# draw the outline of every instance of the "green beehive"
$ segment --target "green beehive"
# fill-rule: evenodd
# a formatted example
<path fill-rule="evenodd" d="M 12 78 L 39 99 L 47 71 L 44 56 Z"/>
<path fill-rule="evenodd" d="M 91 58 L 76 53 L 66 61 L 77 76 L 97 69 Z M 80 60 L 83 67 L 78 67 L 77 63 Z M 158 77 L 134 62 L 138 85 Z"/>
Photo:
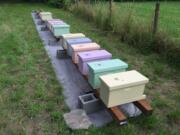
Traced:
<path fill-rule="evenodd" d="M 61 24 L 63 25 L 52 25 L 52 31 L 55 37 L 59 37 L 63 35 L 63 34 L 67 34 L 70 33 L 70 26 L 66 24 Z"/>
<path fill-rule="evenodd" d="M 128 69 L 128 64 L 127 64 L 119 59 L 110 59 L 112 60 L 107 60 L 92 62 L 88 63 L 89 72 L 88 76 L 88 80 L 91 86 L 95 89 L 100 88 L 100 81 L 99 76 L 108 74 L 112 73 L 123 72 L 121 71 L 126 71 L 127 67 Z"/>

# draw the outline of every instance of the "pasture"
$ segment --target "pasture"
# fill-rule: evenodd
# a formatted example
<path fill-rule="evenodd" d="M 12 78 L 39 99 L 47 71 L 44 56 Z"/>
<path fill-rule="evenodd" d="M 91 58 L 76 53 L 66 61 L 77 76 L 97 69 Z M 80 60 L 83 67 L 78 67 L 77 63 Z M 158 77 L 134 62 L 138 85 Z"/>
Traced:
<path fill-rule="evenodd" d="M 111 134 L 114 135 L 120 134 L 129 135 L 140 135 L 138 134 L 150 135 L 154 134 L 159 135 L 178 135 L 179 131 L 180 117 L 180 91 L 180 74 L 179 70 L 173 68 L 161 60 L 161 57 L 157 54 L 144 54 L 128 44 L 122 43 L 118 38 L 114 37 L 110 34 L 105 33 L 95 27 L 93 23 L 85 21 L 64 10 L 58 9 L 42 4 L 23 4 L 1 4 L 0 7 L 0 85 L 0 134 L 5 135 L 53 135 L 57 134 L 62 135 L 94 135 L 92 134 L 101 135 Z M 72 32 L 82 32 L 108 50 L 112 53 L 114 57 L 124 60 L 130 65 L 130 69 L 136 69 L 151 79 L 145 91 L 148 96 L 148 98 L 154 109 L 153 115 L 149 117 L 142 116 L 138 118 L 129 120 L 129 125 L 122 127 L 117 126 L 117 123 L 113 122 L 106 126 L 101 128 L 92 127 L 87 130 L 81 130 L 71 131 L 66 125 L 63 119 L 63 114 L 69 111 L 64 102 L 64 98 L 62 94 L 63 89 L 62 88 L 56 79 L 55 74 L 45 50 L 36 30 L 31 15 L 31 11 L 37 9 L 41 9 L 52 12 L 54 17 L 64 20 L 71 25 Z M 176 25 L 170 27 L 174 30 L 169 32 L 175 37 L 175 28 L 177 24 L 172 23 Z M 175 13 L 177 9 L 173 7 L 172 10 L 175 9 Z M 145 10 L 141 5 L 143 12 Z M 153 7 L 149 6 L 150 10 Z M 174 5 L 178 6 L 175 2 Z M 141 13 L 137 13 L 141 16 Z"/>
<path fill-rule="evenodd" d="M 171 38 L 179 43 L 180 43 L 180 28 L 179 24 L 180 20 L 180 13 L 179 15 L 180 6 L 179 2 L 161 2 L 160 8 L 159 25 L 159 29 L 164 32 L 168 34 Z M 135 19 L 141 23 L 149 24 L 151 25 L 153 21 L 155 7 L 155 3 L 153 2 L 149 2 L 141 3 L 143 2 L 140 2 L 136 3 L 115 3 L 115 10 L 119 10 L 117 11 L 121 14 L 125 14 L 127 12 L 131 12 L 132 16 L 136 18 Z"/>

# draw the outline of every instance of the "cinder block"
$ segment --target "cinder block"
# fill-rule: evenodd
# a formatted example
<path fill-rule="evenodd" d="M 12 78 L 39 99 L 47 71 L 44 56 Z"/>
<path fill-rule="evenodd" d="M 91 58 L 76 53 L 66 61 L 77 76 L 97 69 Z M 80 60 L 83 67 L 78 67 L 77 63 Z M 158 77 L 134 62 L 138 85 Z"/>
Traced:
<path fill-rule="evenodd" d="M 36 23 L 39 25 L 44 25 L 46 23 L 44 21 L 40 20 Z"/>
<path fill-rule="evenodd" d="M 94 93 L 91 93 L 87 94 L 79 96 L 80 104 L 81 108 L 84 109 L 87 114 L 94 113 L 104 108 L 104 106 L 102 102 L 96 97 L 95 98 Z"/>
<path fill-rule="evenodd" d="M 50 46 L 54 46 L 59 45 L 57 40 L 50 39 L 49 41 L 48 39 L 48 45 Z"/>
<path fill-rule="evenodd" d="M 65 50 L 57 50 L 56 56 L 58 59 L 62 59 L 69 58 L 69 57 L 66 52 Z"/>
<path fill-rule="evenodd" d="M 42 26 L 41 29 L 41 31 L 48 31 L 48 28 L 46 26 Z"/>
<path fill-rule="evenodd" d="M 40 19 L 39 15 L 38 14 L 37 12 L 35 15 L 35 19 Z"/>

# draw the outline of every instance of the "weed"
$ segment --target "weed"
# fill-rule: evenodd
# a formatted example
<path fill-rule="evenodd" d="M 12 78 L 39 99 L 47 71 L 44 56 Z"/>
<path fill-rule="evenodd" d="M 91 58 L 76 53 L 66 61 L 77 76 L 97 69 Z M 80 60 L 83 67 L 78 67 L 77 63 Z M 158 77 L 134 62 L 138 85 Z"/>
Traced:
<path fill-rule="evenodd" d="M 167 115 L 168 121 L 168 122 L 173 123 L 180 123 L 180 113 L 179 109 L 176 110 L 171 112 Z"/>
<path fill-rule="evenodd" d="M 40 113 L 43 109 L 43 105 L 41 105 L 37 103 L 29 103 L 26 109 L 28 110 L 26 110 L 27 112 L 27 116 L 31 118 L 34 117 Z"/>
<path fill-rule="evenodd" d="M 54 111 L 56 112 L 51 112 L 50 115 L 51 116 L 51 120 L 55 121 L 59 121 L 61 118 L 62 114 L 60 112 Z"/>

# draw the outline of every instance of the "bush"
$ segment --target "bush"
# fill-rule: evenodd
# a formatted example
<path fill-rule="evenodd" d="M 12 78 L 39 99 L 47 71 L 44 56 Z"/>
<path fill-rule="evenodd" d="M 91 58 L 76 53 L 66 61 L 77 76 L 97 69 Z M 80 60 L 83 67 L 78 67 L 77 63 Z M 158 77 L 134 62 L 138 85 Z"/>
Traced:
<path fill-rule="evenodd" d="M 70 4 L 72 1 L 70 0 L 48 0 L 48 3 L 56 7 L 61 8 L 67 8 Z"/>

